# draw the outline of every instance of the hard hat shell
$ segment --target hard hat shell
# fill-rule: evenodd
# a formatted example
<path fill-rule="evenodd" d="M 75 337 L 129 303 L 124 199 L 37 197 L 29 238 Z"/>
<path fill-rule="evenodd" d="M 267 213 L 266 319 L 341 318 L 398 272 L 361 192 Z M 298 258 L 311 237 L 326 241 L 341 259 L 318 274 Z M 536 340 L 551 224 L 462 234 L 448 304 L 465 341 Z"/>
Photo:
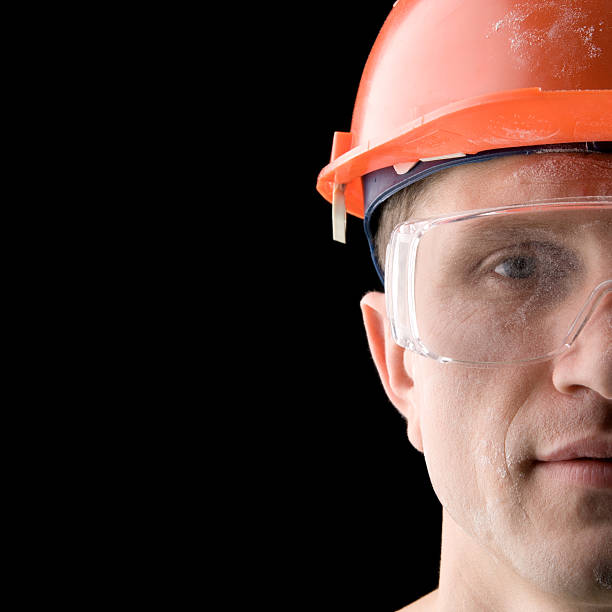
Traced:
<path fill-rule="evenodd" d="M 612 140 L 612 1 L 605 0 L 398 0 L 380 31 L 364 68 L 354 108 L 350 133 L 335 132 L 330 163 L 318 175 L 317 190 L 330 202 L 336 185 L 343 185 L 347 213 L 364 218 L 362 176 L 378 169 L 442 157 L 468 155 L 487 150 L 560 143 Z"/>

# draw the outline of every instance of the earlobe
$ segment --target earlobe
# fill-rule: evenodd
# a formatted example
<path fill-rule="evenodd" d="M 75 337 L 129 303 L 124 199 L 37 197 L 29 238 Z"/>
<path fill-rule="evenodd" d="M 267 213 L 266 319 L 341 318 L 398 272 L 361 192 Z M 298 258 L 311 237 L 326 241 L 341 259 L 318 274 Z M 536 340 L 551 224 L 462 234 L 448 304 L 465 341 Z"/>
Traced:
<path fill-rule="evenodd" d="M 370 292 L 363 297 L 360 303 L 366 333 L 371 353 L 384 388 L 390 400 L 396 408 L 408 422 L 408 432 L 411 443 L 422 452 L 422 446 L 419 423 L 414 403 L 414 383 L 410 369 L 410 359 L 405 358 L 406 350 L 396 344 L 392 337 L 390 327 L 386 313 L 385 296 L 382 292 Z"/>

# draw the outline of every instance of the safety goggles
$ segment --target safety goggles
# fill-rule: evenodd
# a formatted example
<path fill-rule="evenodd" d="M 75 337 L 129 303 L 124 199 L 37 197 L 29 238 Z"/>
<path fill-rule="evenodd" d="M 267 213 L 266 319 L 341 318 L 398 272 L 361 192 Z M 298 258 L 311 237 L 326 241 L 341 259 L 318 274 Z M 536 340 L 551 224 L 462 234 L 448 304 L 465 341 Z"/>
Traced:
<path fill-rule="evenodd" d="M 592 196 L 579 198 L 565 198 L 458 213 L 402 223 L 394 229 L 387 249 L 385 266 L 387 311 L 394 340 L 401 346 L 442 362 L 495 366 L 547 360 L 569 348 L 591 318 L 601 327 L 603 347 L 612 344 L 612 196 Z"/>

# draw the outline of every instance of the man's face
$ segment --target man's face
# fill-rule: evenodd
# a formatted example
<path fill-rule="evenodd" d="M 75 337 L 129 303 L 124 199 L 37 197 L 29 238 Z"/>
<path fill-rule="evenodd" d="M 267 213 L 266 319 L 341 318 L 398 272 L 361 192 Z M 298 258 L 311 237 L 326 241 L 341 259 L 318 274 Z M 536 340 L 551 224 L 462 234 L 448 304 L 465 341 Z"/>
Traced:
<path fill-rule="evenodd" d="M 414 428 L 419 429 L 422 447 L 433 487 L 447 513 L 462 530 L 525 578 L 546 591 L 581 600 L 612 602 L 612 489 L 586 486 L 551 476 L 537 459 L 568 443 L 591 436 L 608 441 L 612 450 L 612 351 L 610 345 L 611 297 L 609 293 L 570 351 L 553 360 L 533 365 L 487 369 L 441 364 L 406 350 L 403 356 L 404 368 L 415 383 L 407 394 Z M 432 190 L 414 216 L 419 217 L 525 202 L 536 199 L 594 195 L 612 195 L 612 159 L 602 155 L 548 154 L 511 157 L 453 168 Z"/>

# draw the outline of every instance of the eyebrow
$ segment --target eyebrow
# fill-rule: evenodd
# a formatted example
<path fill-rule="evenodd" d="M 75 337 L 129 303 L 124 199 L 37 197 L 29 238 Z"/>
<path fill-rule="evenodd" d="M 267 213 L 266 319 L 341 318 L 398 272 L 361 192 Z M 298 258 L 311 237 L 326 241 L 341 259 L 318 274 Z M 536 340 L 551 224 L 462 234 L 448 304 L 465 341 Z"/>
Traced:
<path fill-rule="evenodd" d="M 492 236 L 510 236 L 519 232 L 529 232 L 542 235 L 566 236 L 578 233 L 586 228 L 590 229 L 601 230 L 604 236 L 609 234 L 609 229 L 612 222 L 612 210 L 594 210 L 591 220 L 582 216 L 577 224 L 575 208 L 571 213 L 555 219 L 552 213 L 548 212 L 544 213 L 544 218 L 534 219 L 533 215 L 542 213 L 517 213 L 506 215 L 489 215 L 453 221 L 449 224 L 465 223 L 464 228 L 472 230 L 474 234 L 485 239 Z"/>
<path fill-rule="evenodd" d="M 538 237 L 542 238 L 559 236 L 560 232 L 550 227 L 550 224 L 540 222 L 536 223 L 524 221 L 520 223 L 517 219 L 510 220 L 500 219 L 496 222 L 492 222 L 490 217 L 483 219 L 475 219 L 465 223 L 463 231 L 459 235 L 463 238 L 472 238 L 479 241 L 497 242 L 501 239 L 515 239 L 517 235 Z M 562 232 L 563 236 L 568 232 Z M 572 230 L 575 231 L 575 225 Z"/>

